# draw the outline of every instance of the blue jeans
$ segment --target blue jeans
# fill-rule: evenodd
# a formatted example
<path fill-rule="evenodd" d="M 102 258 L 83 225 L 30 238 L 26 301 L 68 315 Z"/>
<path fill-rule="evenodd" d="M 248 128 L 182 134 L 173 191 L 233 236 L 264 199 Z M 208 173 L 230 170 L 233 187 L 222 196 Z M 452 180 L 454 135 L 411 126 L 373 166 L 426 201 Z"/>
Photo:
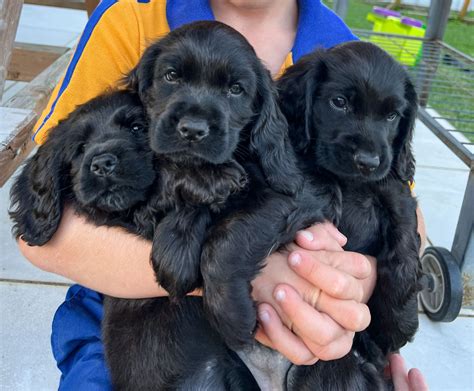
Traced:
<path fill-rule="evenodd" d="M 112 390 L 109 374 L 105 363 L 104 350 L 101 338 L 101 322 L 103 315 L 102 297 L 99 293 L 78 285 L 73 285 L 68 291 L 65 301 L 57 310 L 53 320 L 51 340 L 53 355 L 62 374 L 60 379 L 59 390 L 64 391 L 74 390 L 95 391 L 103 391 Z"/>

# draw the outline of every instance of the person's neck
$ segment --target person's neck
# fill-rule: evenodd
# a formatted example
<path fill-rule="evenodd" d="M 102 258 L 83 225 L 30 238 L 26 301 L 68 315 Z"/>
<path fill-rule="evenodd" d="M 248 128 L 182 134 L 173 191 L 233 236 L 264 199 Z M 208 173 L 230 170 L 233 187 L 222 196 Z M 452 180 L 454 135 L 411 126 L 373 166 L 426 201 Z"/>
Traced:
<path fill-rule="evenodd" d="M 298 6 L 296 0 L 210 0 L 211 7 L 216 19 L 232 27 L 245 36 L 273 75 L 277 75 L 287 55 L 292 49 L 296 33 L 298 22 Z"/>

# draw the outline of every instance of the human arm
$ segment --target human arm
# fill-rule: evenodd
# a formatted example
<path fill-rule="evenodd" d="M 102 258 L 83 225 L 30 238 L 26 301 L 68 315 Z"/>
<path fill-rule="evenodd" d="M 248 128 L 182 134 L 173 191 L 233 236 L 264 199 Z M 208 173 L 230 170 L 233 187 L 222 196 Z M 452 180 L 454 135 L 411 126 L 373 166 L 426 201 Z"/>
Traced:
<path fill-rule="evenodd" d="M 61 275 L 97 291 L 117 297 L 136 298 L 162 296 L 167 294 L 156 282 L 149 260 L 151 243 L 130 234 L 119 228 L 96 227 L 75 214 L 71 208 L 66 208 L 58 230 L 50 242 L 40 247 L 30 247 L 20 239 L 20 248 L 25 256 L 35 265 L 41 269 Z M 266 302 L 276 306 L 273 292 L 278 284 L 286 281 L 288 289 L 296 288 L 308 301 L 311 296 L 315 300 L 320 291 L 289 268 L 286 255 L 275 253 L 270 259 L 260 276 L 253 284 L 258 302 Z M 338 356 L 345 349 L 349 349 L 352 342 L 352 331 L 347 332 L 331 320 L 330 316 L 323 316 L 323 322 L 316 325 L 316 329 L 336 330 L 329 335 L 328 358 L 335 358 L 332 348 Z M 356 319 L 354 324 L 346 324 L 349 329 L 358 329 L 367 323 L 367 313 L 364 307 L 360 307 L 356 302 L 351 303 L 349 305 L 348 311 L 353 314 L 352 320 L 362 315 L 364 319 Z M 295 307 L 309 316 L 318 316 L 318 310 L 306 307 L 306 302 L 293 294 L 289 299 L 289 303 L 296 303 Z M 292 339 L 282 339 L 276 348 L 292 360 L 299 361 L 291 351 L 294 347 Z M 314 227 L 314 233 L 321 241 L 321 245 L 329 247 L 335 244 L 331 241 L 330 236 L 324 237 L 318 231 L 322 228 Z M 331 310 L 339 307 L 324 299 L 325 295 L 321 295 L 320 305 L 328 314 L 332 314 Z M 350 276 L 342 274 L 335 278 L 354 282 Z M 368 273 L 363 261 L 357 273 Z M 320 272 L 324 276 L 333 269 L 329 268 Z M 360 291 L 356 288 L 353 294 L 358 295 Z M 340 317 L 340 312 L 332 316 Z M 332 338 L 338 340 L 333 344 Z M 343 296 L 348 294 L 343 292 Z"/>
<path fill-rule="evenodd" d="M 150 262 L 151 243 L 120 228 L 112 227 L 97 227 L 89 223 L 82 217 L 75 214 L 71 207 L 66 207 L 58 229 L 51 240 L 43 246 L 30 246 L 19 238 L 19 246 L 22 253 L 32 264 L 46 271 L 58 274 L 96 291 L 116 297 L 137 298 L 164 296 L 168 294 L 156 282 Z"/>

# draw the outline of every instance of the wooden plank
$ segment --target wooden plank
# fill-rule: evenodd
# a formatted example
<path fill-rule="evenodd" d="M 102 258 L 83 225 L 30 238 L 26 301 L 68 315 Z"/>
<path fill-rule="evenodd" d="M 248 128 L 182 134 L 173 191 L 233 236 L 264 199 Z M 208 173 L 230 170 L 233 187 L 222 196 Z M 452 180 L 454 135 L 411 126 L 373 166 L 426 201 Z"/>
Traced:
<path fill-rule="evenodd" d="M 2 0 L 0 4 L 0 101 L 3 94 L 3 91 L 6 78 L 8 65 L 11 57 L 11 53 L 20 15 L 21 9 L 23 4 L 23 0 Z"/>
<path fill-rule="evenodd" d="M 49 66 L 68 50 L 68 48 L 64 47 L 46 45 L 19 43 L 15 43 L 13 49 L 12 55 L 8 69 L 7 80 L 24 81 L 31 81 L 40 73 Z"/>
<path fill-rule="evenodd" d="M 0 145 L 5 145 L 6 143 L 7 136 L 13 132 L 10 130 L 20 125 L 28 123 L 30 117 L 34 116 L 34 111 L 27 109 L 11 108 L 5 107 L 0 107 Z"/>
<path fill-rule="evenodd" d="M 68 51 L 26 86 L 5 103 L 4 107 L 32 110 L 34 113 L 33 117 L 21 128 L 16 129 L 13 133 L 9 134 L 0 147 L 0 188 L 4 184 L 35 146 L 32 140 L 32 129 L 37 119 L 46 105 L 50 95 L 53 89 L 64 72 L 73 51 Z"/>
<path fill-rule="evenodd" d="M 0 150 L 6 149 L 0 156 L 0 167 L 5 166 L 16 159 L 17 155 L 21 155 L 24 153 L 23 148 L 27 147 L 30 151 L 30 146 L 21 144 L 17 146 L 17 140 L 12 139 L 12 135 L 20 133 L 22 129 L 33 126 L 37 117 L 36 113 L 32 110 L 14 108 L 0 107 Z"/>
<path fill-rule="evenodd" d="M 66 8 L 82 10 L 86 10 L 89 17 L 100 2 L 100 0 L 25 0 L 25 3 L 28 4 L 40 5 L 57 7 L 62 8 Z"/>
<path fill-rule="evenodd" d="M 41 5 L 46 6 L 50 6 L 62 8 L 69 8 L 73 9 L 86 10 L 85 0 L 24 0 L 25 4 Z"/>

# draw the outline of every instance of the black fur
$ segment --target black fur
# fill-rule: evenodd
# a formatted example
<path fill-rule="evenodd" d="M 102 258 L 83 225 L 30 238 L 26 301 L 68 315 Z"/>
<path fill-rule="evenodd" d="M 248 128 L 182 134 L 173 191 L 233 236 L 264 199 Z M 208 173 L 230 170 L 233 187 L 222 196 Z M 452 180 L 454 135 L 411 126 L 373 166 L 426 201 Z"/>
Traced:
<path fill-rule="evenodd" d="M 165 178 L 161 188 L 164 193 L 162 209 L 171 211 L 156 230 L 152 255 L 153 266 L 159 283 L 175 298 L 179 298 L 201 285 L 199 263 L 202 243 L 211 220 L 211 213 L 220 211 L 230 194 L 242 191 L 248 179 L 239 161 L 252 161 L 261 166 L 268 184 L 277 191 L 293 195 L 301 185 L 301 180 L 288 139 L 286 122 L 277 107 L 276 95 L 269 72 L 263 67 L 245 38 L 231 28 L 216 22 L 198 22 L 178 29 L 149 47 L 145 52 L 140 62 L 127 78 L 128 87 L 139 93 L 150 119 L 150 143 L 160 160 L 160 170 Z"/>
<path fill-rule="evenodd" d="M 260 63 L 251 47 L 240 34 L 220 23 L 197 23 L 175 30 L 149 48 L 138 65 L 127 78 L 128 91 L 97 98 L 77 110 L 58 126 L 23 171 L 13 189 L 12 196 L 14 207 L 11 215 L 16 224 L 15 235 L 22 235 L 31 245 L 42 245 L 51 238 L 60 220 L 64 202 L 70 202 L 76 210 L 97 225 L 119 225 L 154 242 L 152 257 L 157 279 L 170 293 L 173 299 L 128 300 L 106 297 L 103 328 L 106 355 L 114 387 L 119 390 L 176 389 L 204 389 L 249 390 L 258 388 L 248 369 L 211 328 L 204 316 L 200 298 L 176 300 L 200 284 L 200 253 L 209 225 L 253 202 L 252 197 L 262 190 L 263 200 L 285 208 L 280 212 L 284 219 L 295 209 L 292 197 L 303 185 L 289 141 L 286 122 L 277 105 L 276 94 L 269 73 Z M 138 139 L 130 138 L 141 147 L 125 144 L 120 135 L 124 124 L 114 116 L 123 98 L 128 108 L 144 117 L 137 96 L 144 102 L 149 133 L 140 131 Z M 111 156 L 122 142 L 127 165 L 123 167 Z M 265 251 L 255 256 L 262 260 L 276 240 L 270 235 Z M 123 192 L 114 184 L 118 172 L 122 184 L 132 183 Z M 103 138 L 107 144 L 100 148 L 100 159 L 91 160 Z M 274 230 L 286 232 L 285 225 L 279 221 Z M 45 176 L 52 177 L 46 186 L 37 182 Z M 35 229 L 27 226 L 31 214 L 35 220 Z M 171 68 L 180 75 L 169 77 L 165 76 Z M 43 228 L 45 224 L 55 226 L 48 231 Z M 32 196 L 41 199 L 36 203 L 31 201 Z M 252 269 L 258 267 L 253 256 Z M 248 179 L 254 184 L 249 192 Z"/>
<path fill-rule="evenodd" d="M 297 231 L 328 218 L 332 220 L 336 217 L 331 215 L 332 211 L 325 207 L 331 203 L 329 194 L 318 192 L 307 183 L 303 187 L 296 195 L 290 196 L 275 192 L 266 186 L 262 173 L 255 167 L 246 166 L 250 178 L 249 189 L 245 195 L 241 193 L 238 199 L 230 198 L 229 203 L 230 207 L 223 212 L 211 228 L 202 252 L 201 267 L 204 284 L 203 297 L 205 309 L 211 323 L 220 334 L 228 346 L 236 350 L 243 348 L 254 341 L 254 334 L 257 324 L 255 304 L 251 296 L 251 283 L 264 265 L 264 260 L 273 251 L 293 240 Z"/>
<path fill-rule="evenodd" d="M 120 226 L 149 240 L 153 238 L 155 229 L 164 214 L 156 208 L 159 203 L 163 178 L 159 176 L 160 168 L 149 145 L 145 113 L 136 94 L 128 92 L 114 92 L 94 99 L 79 108 L 52 130 L 47 140 L 27 163 L 13 185 L 11 193 L 12 200 L 11 217 L 14 222 L 14 236 L 20 236 L 31 245 L 42 245 L 51 239 L 60 221 L 64 204 L 69 203 L 80 214 L 96 225 Z M 236 354 L 229 350 L 207 322 L 203 313 L 201 298 L 186 298 L 184 302 L 172 304 L 167 298 L 132 300 L 104 297 L 103 336 L 107 361 L 115 389 L 124 390 L 208 389 L 249 390 L 257 389 L 256 383 L 248 370 Z M 107 169 L 106 165 L 92 168 L 94 158 L 116 156 L 115 168 L 106 175 L 97 168 Z"/>
<path fill-rule="evenodd" d="M 125 92 L 114 92 L 94 99 L 76 109 L 67 119 L 60 122 L 51 132 L 47 140 L 27 162 L 12 186 L 10 216 L 14 223 L 13 232 L 15 237 L 22 237 L 29 245 L 36 246 L 45 244 L 56 232 L 62 215 L 63 207 L 66 202 L 71 204 L 77 213 L 85 216 L 96 225 L 122 226 L 129 229 L 139 226 L 135 220 L 148 219 L 155 215 L 153 211 L 148 211 L 146 202 L 156 177 L 153 154 L 149 146 L 145 113 L 137 95 Z M 132 205 L 137 207 L 136 213 L 126 213 Z M 150 235 L 151 229 L 137 232 L 144 236 Z"/>
<path fill-rule="evenodd" d="M 415 333 L 417 323 L 415 310 L 418 270 L 415 204 L 405 180 L 412 178 L 414 163 L 410 150 L 411 133 L 416 111 L 416 96 L 404 72 L 382 53 L 364 44 L 352 44 L 310 56 L 289 70 L 280 83 L 282 106 L 292 126 L 292 140 L 302 157 L 303 166 L 312 183 L 302 181 L 286 136 L 286 121 L 277 108 L 270 78 L 245 40 L 231 29 L 217 23 L 199 23 L 176 30 L 149 48 L 128 79 L 129 92 L 116 93 L 96 99 L 81 107 L 57 127 L 21 173 L 12 190 L 14 233 L 33 245 L 42 245 L 53 236 L 61 217 L 63 204 L 67 202 L 96 225 L 118 225 L 154 241 L 153 262 L 159 280 L 177 298 L 200 284 L 200 260 L 204 284 L 204 314 L 201 298 L 132 300 L 105 298 L 104 343 L 114 385 L 117 390 L 213 389 L 238 390 L 259 389 L 252 376 L 239 357 L 226 346 L 239 347 L 251 342 L 256 322 L 254 305 L 250 296 L 250 284 L 270 251 L 291 240 L 297 230 L 317 221 L 332 220 L 349 238 L 348 249 L 378 256 L 378 284 L 370 305 L 374 320 L 367 333 L 357 336 L 353 353 L 338 361 L 293 369 L 288 380 L 288 389 L 350 389 L 379 387 L 383 353 L 399 348 Z M 396 129 L 386 128 L 386 138 L 344 134 L 335 158 L 321 143 L 335 131 L 332 125 L 344 123 L 344 117 L 325 118 L 330 109 L 324 108 L 323 87 L 355 82 L 366 65 L 369 86 L 375 77 L 374 91 L 385 91 L 383 82 L 394 81 L 388 90 L 402 103 L 393 110 L 403 110 L 402 118 L 395 121 Z M 370 172 L 338 163 L 347 153 L 343 145 L 382 153 L 380 169 Z M 370 112 L 376 105 L 362 105 L 367 111 L 339 128 L 350 130 L 352 124 L 379 117 Z M 341 52 L 350 78 L 334 77 L 334 72 L 340 72 Z M 392 77 L 385 79 L 371 69 L 382 64 Z M 189 131 L 190 124 L 194 139 L 183 142 L 176 133 Z M 179 78 L 162 81 L 172 65 Z M 144 118 L 136 94 L 144 101 L 148 122 Z M 140 130 L 143 126 L 149 126 L 149 136 Z M 373 90 L 359 101 L 365 103 Z M 107 158 L 92 160 L 92 154 Z M 218 332 L 212 330 L 206 316 Z"/>
<path fill-rule="evenodd" d="M 286 72 L 278 82 L 281 106 L 290 126 L 290 138 L 297 149 L 306 174 L 317 188 L 328 187 L 341 196 L 338 201 L 341 212 L 338 229 L 349 238 L 345 249 L 375 256 L 377 260 L 377 284 L 369 304 L 372 320 L 364 338 L 355 338 L 354 351 L 376 366 L 380 380 L 384 362 L 383 355 L 397 350 L 411 340 L 418 327 L 416 299 L 420 274 L 419 256 L 420 240 L 417 232 L 416 201 L 411 194 L 408 181 L 413 181 L 415 161 L 410 148 L 417 109 L 416 93 L 404 69 L 384 51 L 370 43 L 352 42 L 343 44 L 326 51 L 317 51 L 305 57 Z M 366 378 L 364 365 L 359 365 L 358 384 L 347 388 L 356 375 L 344 368 L 351 362 L 356 366 L 359 359 L 348 358 L 331 363 L 317 364 L 304 372 L 315 372 L 307 378 L 308 384 L 314 386 L 310 379 L 322 376 L 321 366 L 329 366 L 339 375 L 331 381 L 333 389 L 367 389 L 363 385 Z M 306 389 L 300 381 L 296 389 Z M 330 389 L 326 385 L 315 389 Z"/>

